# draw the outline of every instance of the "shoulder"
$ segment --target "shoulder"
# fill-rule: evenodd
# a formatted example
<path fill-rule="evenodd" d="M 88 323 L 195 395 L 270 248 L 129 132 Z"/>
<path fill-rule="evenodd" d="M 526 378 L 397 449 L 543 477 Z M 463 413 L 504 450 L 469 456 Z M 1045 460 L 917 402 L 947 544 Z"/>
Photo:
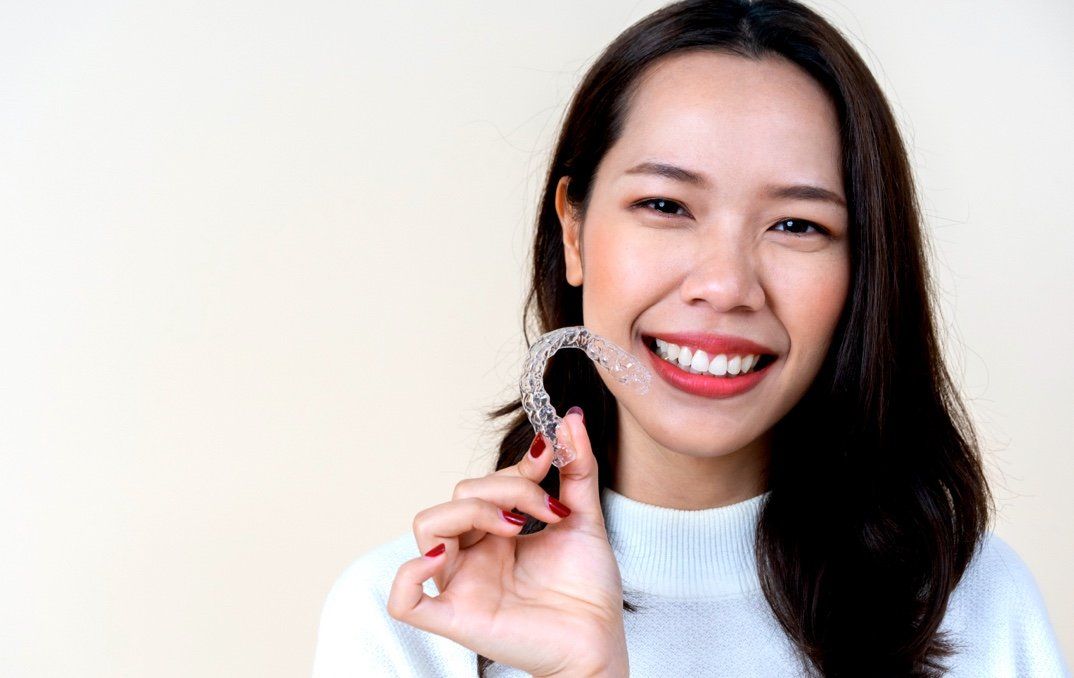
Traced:
<path fill-rule="evenodd" d="M 1047 608 L 1032 572 L 1015 550 L 1004 540 L 990 531 L 983 537 L 968 567 L 951 597 L 941 630 L 949 633 L 956 646 L 957 654 L 951 664 L 955 675 L 1015 675 L 1066 676 L 1057 640 L 1049 618 Z"/>
<path fill-rule="evenodd" d="M 327 603 L 351 602 L 359 600 L 386 604 L 388 595 L 397 570 L 406 561 L 419 555 L 415 540 L 410 533 L 404 533 L 370 550 L 354 559 L 336 578 L 327 596 Z M 435 595 L 435 589 L 429 595 Z"/>
<path fill-rule="evenodd" d="M 398 568 L 406 561 L 420 555 L 412 534 L 404 533 L 356 558 L 344 569 L 331 586 L 322 607 L 318 629 L 313 671 L 314 678 L 338 678 L 370 675 L 385 676 L 439 676 L 475 674 L 476 656 L 472 651 L 447 639 L 416 628 L 392 618 L 387 612 L 387 600 Z M 422 585 L 428 595 L 437 596 L 435 585 L 431 579 Z"/>
<path fill-rule="evenodd" d="M 1028 566 L 1015 550 L 1002 538 L 990 531 L 982 539 L 974 556 L 952 596 L 951 605 L 981 613 L 1013 615 L 1031 612 L 1039 616 L 1044 610 L 1044 602 L 1035 579 Z"/>
<path fill-rule="evenodd" d="M 986 594 L 986 598 L 992 602 L 1014 602 L 1027 589 L 1036 588 L 1036 583 L 1028 567 L 1023 560 L 1007 542 L 993 532 L 988 532 L 982 539 L 958 587 L 963 593 Z"/>

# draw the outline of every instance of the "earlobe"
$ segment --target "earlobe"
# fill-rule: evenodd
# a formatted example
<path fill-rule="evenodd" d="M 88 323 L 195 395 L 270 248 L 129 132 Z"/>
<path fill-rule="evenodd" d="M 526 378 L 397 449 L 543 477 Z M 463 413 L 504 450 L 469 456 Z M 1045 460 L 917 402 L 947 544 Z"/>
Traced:
<path fill-rule="evenodd" d="M 555 204 L 561 227 L 566 269 L 566 278 L 569 284 L 576 287 L 581 286 L 583 280 L 580 236 L 581 224 L 573 207 L 567 199 L 567 188 L 569 181 L 569 177 L 565 176 L 560 178 L 556 188 Z"/>

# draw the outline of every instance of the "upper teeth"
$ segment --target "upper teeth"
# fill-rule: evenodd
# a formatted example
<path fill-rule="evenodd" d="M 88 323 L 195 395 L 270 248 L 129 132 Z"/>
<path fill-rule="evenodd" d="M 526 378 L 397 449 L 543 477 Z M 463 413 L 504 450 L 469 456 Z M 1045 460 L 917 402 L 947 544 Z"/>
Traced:
<path fill-rule="evenodd" d="M 684 370 L 697 374 L 707 373 L 715 376 L 736 375 L 745 373 L 757 365 L 761 354 L 734 355 L 720 354 L 710 359 L 709 355 L 703 350 L 681 346 L 656 338 L 657 354 L 662 358 L 677 365 Z"/>

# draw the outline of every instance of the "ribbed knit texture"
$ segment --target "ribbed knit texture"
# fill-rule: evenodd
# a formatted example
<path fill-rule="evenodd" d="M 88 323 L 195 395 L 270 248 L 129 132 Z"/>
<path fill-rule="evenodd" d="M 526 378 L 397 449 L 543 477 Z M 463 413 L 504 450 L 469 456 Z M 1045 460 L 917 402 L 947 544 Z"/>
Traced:
<path fill-rule="evenodd" d="M 695 601 L 743 594 L 760 588 L 753 551 L 753 544 L 758 514 L 767 493 L 727 506 L 701 510 L 681 510 L 644 504 L 606 488 L 601 495 L 609 539 L 619 565 L 624 587 L 662 597 Z"/>
<path fill-rule="evenodd" d="M 632 677 L 660 676 L 795 677 L 807 675 L 761 594 L 752 548 L 757 519 L 767 493 L 729 506 L 691 511 L 647 505 L 605 488 L 601 495 L 610 542 L 622 575 L 625 598 L 640 609 L 623 613 Z M 419 554 L 412 534 L 408 532 L 356 559 L 338 578 L 328 595 L 322 611 L 313 670 L 314 678 L 365 678 L 383 675 L 420 678 L 476 676 L 476 654 L 464 646 L 392 619 L 386 612 L 387 596 L 399 565 Z M 962 650 L 948 662 L 953 678 L 1014 677 L 1048 678 L 1068 676 L 1038 587 L 1022 560 L 1001 538 L 990 533 L 953 596 L 940 629 L 950 631 Z M 496 663 L 487 671 L 490 677 L 518 678 L 528 674 Z M 429 596 L 438 593 L 431 579 L 423 585 Z"/>

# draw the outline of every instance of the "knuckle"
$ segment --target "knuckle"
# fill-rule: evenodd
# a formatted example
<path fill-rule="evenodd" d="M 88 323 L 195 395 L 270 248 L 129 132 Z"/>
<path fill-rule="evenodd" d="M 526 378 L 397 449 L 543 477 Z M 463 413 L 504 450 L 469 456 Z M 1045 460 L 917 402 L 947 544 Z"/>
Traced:
<path fill-rule="evenodd" d="M 424 509 L 416 514 L 412 522 L 412 531 L 417 534 L 423 532 L 426 525 L 428 524 L 430 517 L 428 509 Z"/>
<path fill-rule="evenodd" d="M 482 509 L 486 506 L 487 502 L 477 497 L 466 497 L 459 500 L 462 505 L 472 512 L 476 513 L 480 513 Z"/>
<path fill-rule="evenodd" d="M 402 583 L 402 580 L 405 575 L 405 566 L 400 566 L 392 583 L 388 598 L 386 602 L 386 610 L 391 617 L 400 621 L 405 612 L 401 607 L 399 597 L 398 590 Z"/>
<path fill-rule="evenodd" d="M 387 604 L 387 611 L 390 617 L 399 621 L 402 621 L 404 616 L 404 612 L 395 598 L 389 597 Z"/>
<path fill-rule="evenodd" d="M 492 503 L 477 497 L 467 497 L 458 501 L 463 505 L 471 523 L 475 526 L 483 522 L 484 517 L 489 514 L 489 509 L 492 508 Z"/>
<path fill-rule="evenodd" d="M 455 486 L 452 499 L 459 499 L 472 496 L 473 492 L 474 479 L 470 478 L 466 478 L 458 482 Z"/>

